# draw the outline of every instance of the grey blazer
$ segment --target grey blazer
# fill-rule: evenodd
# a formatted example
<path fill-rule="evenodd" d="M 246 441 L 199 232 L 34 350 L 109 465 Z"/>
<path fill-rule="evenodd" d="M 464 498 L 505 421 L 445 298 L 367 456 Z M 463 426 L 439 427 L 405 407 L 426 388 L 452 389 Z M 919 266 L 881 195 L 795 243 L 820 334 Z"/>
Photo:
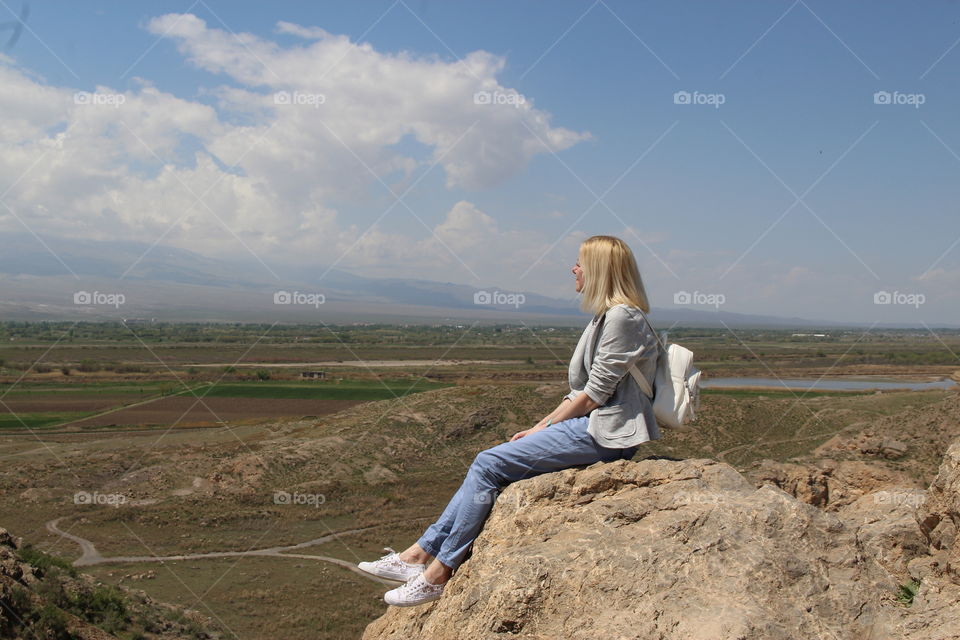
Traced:
<path fill-rule="evenodd" d="M 604 315 L 594 318 L 586 327 L 571 358 L 568 375 L 571 391 L 566 397 L 572 400 L 581 393 L 585 393 L 600 406 L 589 413 L 588 432 L 601 446 L 609 448 L 628 448 L 647 441 L 660 438 L 660 431 L 655 418 L 651 399 L 645 394 L 629 372 L 631 366 L 636 365 L 648 382 L 653 386 L 659 349 L 659 343 L 640 309 L 622 304 L 611 307 Z"/>

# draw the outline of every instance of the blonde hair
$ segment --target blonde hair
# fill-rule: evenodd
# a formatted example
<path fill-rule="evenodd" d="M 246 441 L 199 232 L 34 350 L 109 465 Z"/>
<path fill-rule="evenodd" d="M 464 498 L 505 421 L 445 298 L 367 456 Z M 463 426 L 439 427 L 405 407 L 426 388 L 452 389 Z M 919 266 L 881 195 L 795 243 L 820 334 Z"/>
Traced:
<path fill-rule="evenodd" d="M 581 310 L 599 315 L 604 313 L 611 307 L 618 304 L 624 304 L 639 308 L 645 313 L 649 313 L 649 304 L 643 283 L 632 252 L 628 245 L 615 236 L 597 235 L 589 238 L 582 243 L 579 250 L 579 263 L 583 273 L 583 280 Z"/>

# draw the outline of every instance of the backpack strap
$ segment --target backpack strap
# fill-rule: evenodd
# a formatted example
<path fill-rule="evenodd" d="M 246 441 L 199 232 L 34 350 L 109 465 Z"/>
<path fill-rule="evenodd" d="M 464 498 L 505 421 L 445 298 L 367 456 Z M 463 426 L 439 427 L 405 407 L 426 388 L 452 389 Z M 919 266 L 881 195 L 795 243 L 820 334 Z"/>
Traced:
<path fill-rule="evenodd" d="M 654 398 L 654 393 L 648 382 L 636 366 L 635 364 L 628 370 L 641 389 L 649 398 Z"/>
<path fill-rule="evenodd" d="M 663 336 L 658 335 L 656 331 L 648 319 L 646 314 L 641 311 L 641 314 L 646 322 L 651 331 L 654 335 L 657 341 L 662 352 L 666 352 L 667 331 L 663 332 Z"/>
<path fill-rule="evenodd" d="M 650 398 L 654 398 L 654 392 L 650 384 L 634 364 L 629 371 L 644 393 Z M 665 342 L 666 340 L 666 332 L 664 332 L 663 339 L 659 336 L 647 317 L 642 311 L 640 312 L 657 341 L 660 351 L 658 354 L 658 358 L 666 354 L 666 349 Z"/>

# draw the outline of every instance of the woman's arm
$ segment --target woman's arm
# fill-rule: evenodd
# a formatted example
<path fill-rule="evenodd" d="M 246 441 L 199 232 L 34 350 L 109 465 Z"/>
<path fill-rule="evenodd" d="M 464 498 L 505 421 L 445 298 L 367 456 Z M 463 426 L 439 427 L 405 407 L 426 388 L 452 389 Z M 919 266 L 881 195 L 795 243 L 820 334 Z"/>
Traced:
<path fill-rule="evenodd" d="M 585 393 L 580 393 L 572 400 L 565 398 L 556 409 L 545 417 L 536 425 L 530 429 L 516 433 L 511 437 L 510 441 L 512 441 L 546 428 L 551 424 L 559 422 L 575 417 L 579 417 L 587 414 L 600 405 L 595 402 Z"/>
<path fill-rule="evenodd" d="M 570 400 L 565 400 L 548 416 L 542 422 L 546 425 L 548 420 L 551 424 L 572 418 L 586 415 L 591 411 L 599 406 L 596 402 L 585 393 L 577 394 L 576 399 Z"/>

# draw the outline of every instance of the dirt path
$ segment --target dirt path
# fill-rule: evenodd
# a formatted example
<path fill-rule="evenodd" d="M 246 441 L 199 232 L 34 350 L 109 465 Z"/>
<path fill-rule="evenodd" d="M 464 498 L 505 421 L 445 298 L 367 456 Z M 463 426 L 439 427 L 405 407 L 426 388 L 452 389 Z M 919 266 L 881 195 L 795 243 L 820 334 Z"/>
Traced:
<path fill-rule="evenodd" d="M 76 543 L 80 546 L 82 553 L 81 557 L 73 563 L 76 566 L 92 564 L 96 564 L 103 560 L 103 559 L 92 542 L 88 540 L 63 531 L 59 529 L 58 524 L 63 518 L 61 517 L 46 523 L 46 529 L 50 532 L 70 540 Z"/>
<path fill-rule="evenodd" d="M 299 558 L 325 561 L 342 567 L 364 577 L 384 585 L 395 586 L 395 582 L 385 580 L 362 571 L 354 563 L 328 556 L 293 553 L 284 553 L 328 542 L 342 536 L 367 530 L 391 523 L 382 523 L 375 525 L 337 532 L 308 541 L 291 545 L 243 551 L 229 551 L 163 556 L 122 556 L 106 557 L 102 556 L 91 541 L 64 531 L 58 527 L 63 517 L 46 522 L 46 529 L 53 534 L 69 539 L 81 547 L 82 556 L 73 562 L 73 566 L 88 566 L 111 563 L 132 563 L 178 561 L 202 559 L 237 557 L 268 557 Z M 428 520 L 427 516 L 404 521 Z"/>
<path fill-rule="evenodd" d="M 169 426 L 160 425 L 151 427 L 133 428 L 110 428 L 49 431 L 44 428 L 32 431 L 0 431 L 0 438 L 20 436 L 35 438 L 39 435 L 48 436 L 64 435 L 69 436 L 84 436 L 147 433 L 168 430 Z M 197 430 L 207 430 L 230 429 L 241 427 L 254 427 L 263 425 L 239 425 L 218 424 L 214 425 L 199 425 L 177 426 L 175 430 L 179 433 Z"/>
<path fill-rule="evenodd" d="M 484 360 L 462 359 L 442 359 L 432 360 L 420 359 L 398 360 L 342 360 L 311 362 L 256 362 L 234 363 L 227 362 L 215 363 L 186 363 L 181 366 L 221 368 L 227 366 L 232 366 L 238 369 L 243 368 L 256 368 L 260 367 L 279 368 L 354 367 L 395 367 L 418 366 L 450 366 L 482 364 L 486 365 L 517 364 L 518 360 Z"/>

